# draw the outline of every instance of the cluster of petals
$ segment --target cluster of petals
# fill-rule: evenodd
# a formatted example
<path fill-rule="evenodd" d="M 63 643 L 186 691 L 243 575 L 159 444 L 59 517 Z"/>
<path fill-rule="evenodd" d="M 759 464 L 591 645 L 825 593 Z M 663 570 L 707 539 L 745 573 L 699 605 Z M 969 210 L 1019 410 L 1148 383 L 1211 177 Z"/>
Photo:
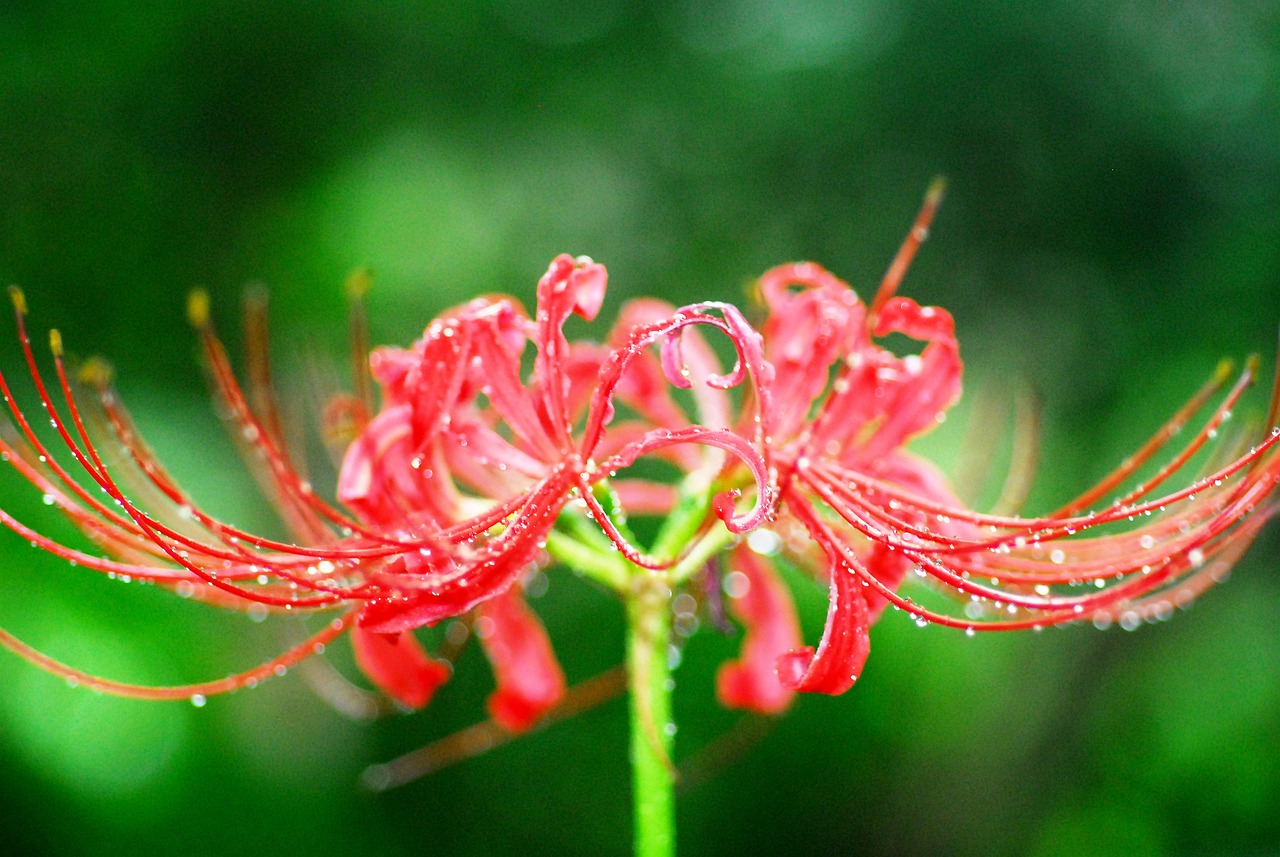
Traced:
<path fill-rule="evenodd" d="M 96 677 L 61 664 L 0 629 L 0 642 L 43 667 L 100 690 L 154 698 L 196 697 L 255 684 L 349 631 L 358 665 L 374 684 L 405 706 L 420 708 L 451 675 L 450 665 L 426 652 L 414 629 L 465 616 L 493 666 L 497 687 L 488 704 L 495 722 L 517 732 L 533 724 L 562 698 L 566 683 L 541 623 L 525 601 L 521 582 L 543 561 L 547 537 L 571 501 L 576 515 L 597 521 L 612 547 L 638 566 L 659 570 L 672 562 L 647 557 L 626 539 L 617 518 L 597 497 L 602 482 L 650 454 L 692 467 L 733 459 L 750 472 L 756 506 L 739 514 L 729 493 L 714 502 L 715 514 L 735 533 L 753 529 L 767 513 L 767 471 L 757 443 L 734 432 L 677 422 L 665 385 L 684 382 L 685 361 L 709 360 L 706 344 L 686 329 L 706 325 L 728 334 L 739 357 L 735 370 L 705 380 L 720 389 L 763 378 L 759 338 L 731 306 L 703 305 L 659 312 L 645 301 L 629 307 L 608 345 L 569 342 L 562 329 L 572 313 L 591 321 L 604 299 L 606 270 L 588 259 L 560 256 L 540 281 L 532 319 L 511 297 L 483 297 L 441 314 L 409 349 L 376 348 L 368 363 L 382 396 L 376 414 L 354 402 L 341 409 L 354 423 L 354 437 L 341 457 L 335 506 L 317 495 L 286 448 L 262 355 L 250 354 L 248 389 L 241 386 L 209 321 L 206 298 L 194 295 L 189 313 L 201 336 L 213 383 L 247 460 L 294 537 L 289 543 L 248 532 L 204 513 L 152 455 L 111 387 L 103 364 L 89 360 L 78 375 L 94 394 L 90 407 L 76 399 L 56 330 L 52 335 L 55 381 L 45 381 L 28 338 L 22 294 L 13 290 L 20 337 L 30 374 L 57 440 L 46 443 L 0 379 L 16 430 L 0 438 L 2 458 L 95 542 L 105 557 L 57 541 L 1 510 L 0 522 L 34 544 L 90 570 L 171 587 L 181 594 L 230 608 L 277 611 L 344 610 L 313 637 L 265 665 L 214 682 L 153 689 Z M 670 485 L 613 479 L 607 492 L 641 512 L 667 510 L 675 495 Z M 100 455 L 104 438 L 125 455 Z M 532 344 L 532 370 L 524 361 Z"/>
<path fill-rule="evenodd" d="M 758 284 L 768 314 L 762 328 L 765 358 L 775 372 L 766 452 L 777 475 L 775 520 L 734 552 L 749 598 L 739 616 L 748 627 L 743 658 L 721 670 L 720 691 L 723 701 L 764 712 L 785 708 L 791 690 L 839 694 L 860 676 L 869 652 L 869 629 L 887 605 L 909 612 L 919 624 L 934 623 L 974 631 L 1026 629 L 1090 620 L 1100 627 L 1165 619 L 1226 573 L 1275 511 L 1274 490 L 1280 475 L 1279 428 L 1216 451 L 1205 471 L 1171 491 L 1167 482 L 1212 440 L 1253 378 L 1255 360 L 1226 391 L 1226 365 L 1139 450 L 1096 485 L 1052 514 L 1028 517 L 977 512 L 960 501 L 937 467 L 904 449 L 910 439 L 937 426 L 960 394 L 961 367 L 951 315 L 896 295 L 893 269 L 870 307 L 860 301 L 846 284 L 813 263 L 775 267 Z M 829 611 L 817 648 L 799 645 L 794 610 L 776 574 L 776 556 L 805 568 L 829 586 Z M 1153 459 L 1219 391 L 1222 398 L 1180 450 L 1160 466 Z M 898 593 L 901 582 L 914 573 L 951 598 L 927 600 Z M 876 342 L 894 333 L 923 343 L 919 353 L 898 356 Z M 1144 465 L 1155 470 L 1144 481 L 1121 490 Z M 1274 391 L 1268 425 L 1275 426 L 1278 396 Z"/>

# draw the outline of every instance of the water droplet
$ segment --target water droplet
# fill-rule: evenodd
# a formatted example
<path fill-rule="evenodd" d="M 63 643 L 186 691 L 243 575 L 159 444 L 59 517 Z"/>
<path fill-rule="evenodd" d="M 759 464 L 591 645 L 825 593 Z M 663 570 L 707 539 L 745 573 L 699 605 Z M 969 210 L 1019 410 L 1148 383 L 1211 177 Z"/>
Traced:
<path fill-rule="evenodd" d="M 748 547 L 755 553 L 765 556 L 775 556 L 780 550 L 783 541 L 777 534 L 770 530 L 762 529 L 755 529 L 747 537 Z"/>
<path fill-rule="evenodd" d="M 207 701 L 206 697 L 202 694 L 197 693 L 190 696 L 190 701 L 193 706 L 197 708 L 201 708 L 205 706 Z"/>

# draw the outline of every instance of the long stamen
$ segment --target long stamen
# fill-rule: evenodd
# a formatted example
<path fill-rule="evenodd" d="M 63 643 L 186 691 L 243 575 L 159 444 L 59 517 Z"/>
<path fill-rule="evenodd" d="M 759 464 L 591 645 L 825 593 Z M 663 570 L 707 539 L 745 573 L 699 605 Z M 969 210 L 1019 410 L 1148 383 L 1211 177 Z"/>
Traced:
<path fill-rule="evenodd" d="M 930 224 L 940 204 L 946 189 L 946 178 L 939 176 L 934 179 L 927 190 L 923 203 L 909 232 L 890 265 L 868 310 L 867 319 L 868 329 L 874 329 L 877 316 L 881 308 L 896 292 L 917 251 L 927 237 Z"/>
<path fill-rule="evenodd" d="M 284 674 L 289 668 L 323 650 L 324 646 L 347 631 L 355 617 L 353 611 L 332 620 L 321 630 L 304 641 L 260 666 L 217 680 L 180 685 L 162 686 L 148 686 L 102 678 L 72 667 L 48 656 L 0 628 L 0 644 L 37 666 L 80 686 L 117 696 L 153 700 L 189 700 L 201 706 L 205 697 L 255 686 L 265 680 Z"/>
<path fill-rule="evenodd" d="M 1062 517 L 1073 514 L 1104 497 L 1146 462 L 1170 440 L 1179 434 L 1185 425 L 1223 385 L 1230 373 L 1230 363 L 1223 360 L 1214 376 L 1173 415 L 1143 446 L 1103 479 L 1078 497 L 1054 512 L 1050 517 Z M 1140 489 L 1117 502 L 1130 502 L 1153 488 L 1175 472 L 1199 450 L 1207 440 L 1215 435 L 1218 427 L 1252 380 L 1256 363 L 1251 362 L 1209 422 L 1193 439 L 1181 453 L 1161 468 L 1159 472 Z"/>
<path fill-rule="evenodd" d="M 363 408 L 363 412 L 356 415 L 355 432 L 362 431 L 369 418 L 376 411 L 368 360 L 370 354 L 367 316 L 363 298 L 372 285 L 372 274 L 366 267 L 351 272 L 346 282 L 346 290 L 350 308 L 349 333 L 353 382 L 355 390 L 355 399 Z"/>

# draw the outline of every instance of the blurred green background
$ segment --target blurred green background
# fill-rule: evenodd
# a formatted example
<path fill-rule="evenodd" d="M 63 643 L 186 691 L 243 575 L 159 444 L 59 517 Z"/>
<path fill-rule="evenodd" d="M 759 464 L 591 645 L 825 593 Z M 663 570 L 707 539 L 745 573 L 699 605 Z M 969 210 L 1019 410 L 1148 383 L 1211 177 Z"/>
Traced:
<path fill-rule="evenodd" d="M 212 509 L 247 525 L 267 518 L 209 406 L 183 309 L 187 288 L 204 283 L 233 350 L 242 286 L 258 279 L 270 288 L 276 349 L 294 360 L 282 386 L 298 387 L 306 360 L 342 359 L 345 274 L 359 264 L 377 272 L 369 308 L 376 342 L 408 343 L 438 310 L 480 292 L 509 291 L 531 304 L 533 284 L 555 252 L 587 253 L 610 267 L 608 316 L 629 296 L 739 300 L 749 279 L 779 261 L 815 259 L 867 292 L 874 288 L 934 174 L 950 177 L 949 196 L 903 291 L 956 313 L 970 396 L 927 447 L 950 468 L 969 424 L 1001 429 L 1008 409 L 975 414 L 974 399 L 1023 384 L 1043 399 L 1044 449 L 1030 510 L 1045 510 L 1087 485 L 1139 444 L 1223 358 L 1261 352 L 1270 373 L 1280 304 L 1280 6 L 1267 2 L 1121 0 L 1038 3 L 867 2 L 474 0 L 447 5 L 389 2 L 7 2 L 0 6 L 0 278 L 25 286 L 35 328 L 60 327 L 72 353 L 109 355 L 125 396 L 154 446 Z M 679 802 L 683 854 L 1280 854 L 1280 528 L 1272 526 L 1226 583 L 1173 621 L 1128 632 L 1085 627 L 973 639 L 890 615 L 876 628 L 866 677 L 844 698 L 804 698 L 773 730 L 692 776 Z M 625 713 L 619 701 L 384 796 L 361 791 L 360 771 L 479 719 L 492 678 L 473 650 L 427 712 L 363 725 L 338 716 L 296 675 L 195 707 L 100 698 L 0 654 L 0 830 L 16 854 L 115 852 L 334 854 L 626 853 L 630 835 Z M 143 587 L 102 581 L 7 538 L 0 540 L 0 624 L 76 665 L 123 679 L 159 683 L 203 679 L 255 664 L 301 628 L 220 614 Z M 621 658 L 620 609 L 595 591 L 557 570 L 539 606 L 572 679 L 587 677 Z M 678 755 L 688 761 L 738 721 L 713 703 L 712 673 L 737 642 L 705 631 L 689 641 L 678 676 Z M 4 505 L 59 534 L 69 530 L 10 474 L 0 484 Z M 801 600 L 810 639 L 820 630 L 825 595 L 814 589 Z M 20 352 L 9 334 L 0 365 L 15 374 Z M 1266 410 L 1261 390 L 1240 415 Z"/>

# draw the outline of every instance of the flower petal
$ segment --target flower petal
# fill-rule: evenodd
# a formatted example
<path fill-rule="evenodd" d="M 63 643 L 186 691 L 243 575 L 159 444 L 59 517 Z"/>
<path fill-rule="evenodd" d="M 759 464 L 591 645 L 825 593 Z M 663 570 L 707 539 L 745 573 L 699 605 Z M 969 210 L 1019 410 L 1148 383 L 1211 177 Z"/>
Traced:
<path fill-rule="evenodd" d="M 727 707 L 750 710 L 766 714 L 775 714 L 787 709 L 795 692 L 781 682 L 778 672 L 778 655 L 801 648 L 801 637 L 794 605 L 789 594 L 771 567 L 749 549 L 740 547 L 734 551 L 732 564 L 735 573 L 742 575 L 742 590 L 733 592 L 728 602 L 731 614 L 745 627 L 741 658 L 721 666 L 716 679 L 718 699 Z"/>
<path fill-rule="evenodd" d="M 512 590 L 479 606 L 476 624 L 477 635 L 494 671 L 497 687 L 487 702 L 490 714 L 495 721 L 512 732 L 526 731 L 563 698 L 566 686 L 564 674 L 554 655 L 545 629 L 518 591 Z"/>
<path fill-rule="evenodd" d="M 357 665 L 379 689 L 407 707 L 417 709 L 427 705 L 437 689 L 451 678 L 452 670 L 447 663 L 431 658 L 412 633 L 386 634 L 375 633 L 358 625 L 351 630 L 352 645 Z"/>
<path fill-rule="evenodd" d="M 824 693 L 835 695 L 847 691 L 859 677 L 869 653 L 869 617 L 867 603 L 850 562 L 857 559 L 841 551 L 833 539 L 832 534 L 803 499 L 793 496 L 788 498 L 791 511 L 801 520 L 824 551 L 828 562 L 829 594 L 829 609 L 822 638 L 816 651 L 811 647 L 805 647 L 781 656 L 778 661 L 778 676 L 784 685 L 799 691 Z"/>
<path fill-rule="evenodd" d="M 864 334 L 865 309 L 849 286 L 813 262 L 779 266 L 765 273 L 759 281 L 759 287 L 771 313 L 765 325 L 766 357 L 776 370 L 774 406 L 776 413 L 773 431 L 784 437 L 792 436 L 808 417 L 813 402 L 822 394 L 828 383 L 830 368 L 850 350 L 856 338 Z M 802 291 L 790 292 L 790 286 L 802 286 Z"/>

